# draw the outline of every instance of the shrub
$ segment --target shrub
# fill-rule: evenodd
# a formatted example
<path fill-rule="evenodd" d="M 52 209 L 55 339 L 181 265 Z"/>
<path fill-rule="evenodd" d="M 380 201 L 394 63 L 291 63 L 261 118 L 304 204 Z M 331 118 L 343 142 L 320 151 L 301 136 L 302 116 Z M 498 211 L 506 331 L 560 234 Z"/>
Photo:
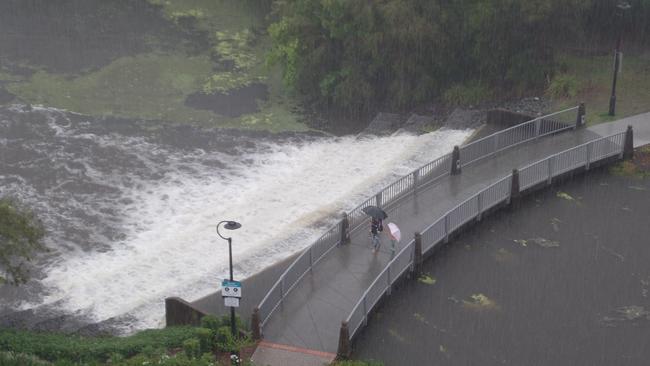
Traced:
<path fill-rule="evenodd" d="M 196 338 L 199 340 L 200 348 L 201 353 L 211 352 L 215 343 L 215 332 L 210 329 L 206 328 L 197 328 L 195 331 Z"/>
<path fill-rule="evenodd" d="M 566 74 L 559 74 L 554 77 L 550 83 L 546 93 L 552 98 L 558 98 L 575 97 L 578 92 L 578 82 L 575 76 L 570 75 Z"/>
<path fill-rule="evenodd" d="M 61 362 L 65 360 L 80 363 L 107 362 L 115 353 L 127 358 L 151 348 L 155 349 L 180 347 L 183 341 L 195 336 L 195 328 L 189 327 L 169 327 L 164 329 L 155 329 L 143 331 L 128 337 L 84 337 L 51 333 L 42 333 L 4 329 L 0 330 L 0 349 L 12 352 L 30 354 L 48 361 L 57 361 Z"/>
<path fill-rule="evenodd" d="M 231 323 L 230 315 L 222 315 L 220 319 L 220 327 L 222 326 L 226 326 L 230 327 Z M 239 329 L 245 329 L 245 327 L 241 318 L 237 315 L 235 317 L 235 322 L 238 330 Z"/>
<path fill-rule="evenodd" d="M 217 347 L 219 351 L 226 352 L 236 351 L 236 346 L 235 341 L 232 335 L 230 328 L 226 326 L 221 326 L 217 331 L 216 335 Z"/>
<path fill-rule="evenodd" d="M 183 349 L 185 353 L 186 356 L 190 359 L 198 358 L 201 354 L 200 349 L 200 343 L 198 339 L 194 338 L 186 339 L 183 343 Z"/>
<path fill-rule="evenodd" d="M 8 352 L 0 352 L 0 365 L 7 366 L 47 366 L 51 365 L 50 363 L 42 360 L 37 357 L 20 353 Z"/>
<path fill-rule="evenodd" d="M 212 315 L 207 315 L 202 318 L 201 319 L 201 327 L 209 329 L 215 332 L 216 332 L 221 325 L 222 320 Z"/>

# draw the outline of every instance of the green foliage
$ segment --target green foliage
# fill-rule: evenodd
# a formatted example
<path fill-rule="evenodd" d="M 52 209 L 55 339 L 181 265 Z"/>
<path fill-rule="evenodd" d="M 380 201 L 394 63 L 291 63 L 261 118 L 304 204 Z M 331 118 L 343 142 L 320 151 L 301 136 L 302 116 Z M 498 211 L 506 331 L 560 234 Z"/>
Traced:
<path fill-rule="evenodd" d="M 24 283 L 28 280 L 28 272 L 25 266 L 25 262 L 31 260 L 35 252 L 41 251 L 45 249 L 41 242 L 41 240 L 44 235 L 44 230 L 41 224 L 31 212 L 19 206 L 16 202 L 6 198 L 0 198 L 0 285 L 7 283 L 14 285 L 18 285 Z"/>
<path fill-rule="evenodd" d="M 547 94 L 552 98 L 560 98 L 575 97 L 578 93 L 578 82 L 576 77 L 572 75 L 564 74 L 559 74 L 554 77 L 549 85 L 547 90 Z"/>
<path fill-rule="evenodd" d="M 254 82 L 260 82 L 265 80 L 264 76 L 255 70 L 263 63 L 262 58 L 257 55 L 253 46 L 254 37 L 250 30 L 246 29 L 238 32 L 220 31 L 215 32 L 214 38 L 215 45 L 212 50 L 213 54 L 228 71 L 222 71 L 211 75 L 203 86 L 203 93 L 209 93 L 218 92 L 227 93 L 231 90 L 247 86 Z"/>
<path fill-rule="evenodd" d="M 7 366 L 46 366 L 51 365 L 50 363 L 42 360 L 34 356 L 21 353 L 7 352 L 2 351 L 0 354 L 0 365 Z"/>
<path fill-rule="evenodd" d="M 235 340 L 232 335 L 230 328 L 226 326 L 222 326 L 217 330 L 216 335 L 217 349 L 223 352 L 228 352 L 235 351 L 237 348 Z"/>
<path fill-rule="evenodd" d="M 268 29 L 274 44 L 268 58 L 268 63 L 281 65 L 284 72 L 284 82 L 310 105 L 322 111 L 333 109 L 352 116 L 373 112 L 380 108 L 399 110 L 440 98 L 451 103 L 474 103 L 497 94 L 504 97 L 517 96 L 532 91 L 541 91 L 555 71 L 555 48 L 571 39 L 575 42 L 591 35 L 589 24 L 604 24 L 616 7 L 613 1 L 599 2 L 595 0 L 469 0 L 452 2 L 440 0 L 395 0 L 373 1 L 349 0 L 296 0 L 275 2 L 273 22 Z M 558 79 L 552 89 L 561 93 L 574 93 L 575 88 Z M 645 0 L 632 5 L 642 14 L 650 15 L 650 6 Z M 650 23 L 635 15 L 630 21 L 638 23 L 640 30 Z"/>
<path fill-rule="evenodd" d="M 207 55 L 191 57 L 151 53 L 136 56 L 119 58 L 104 68 L 75 77 L 53 74 L 43 71 L 36 72 L 28 82 L 11 84 L 6 87 L 10 92 L 31 103 L 46 105 L 91 115 L 109 115 L 128 118 L 141 118 L 151 120 L 185 121 L 189 122 L 206 121 L 216 118 L 214 114 L 207 111 L 196 110 L 184 105 L 187 96 L 200 90 L 204 82 L 212 74 L 212 63 Z"/>
<path fill-rule="evenodd" d="M 30 354 L 49 361 L 68 361 L 76 363 L 84 363 L 105 362 L 116 355 L 120 355 L 126 359 L 144 351 L 152 349 L 181 347 L 183 341 L 193 337 L 195 333 L 195 329 L 191 327 L 169 327 L 164 329 L 143 331 L 128 337 L 106 337 L 96 338 L 46 333 L 41 333 L 4 329 L 0 330 L 0 349 L 12 352 Z"/>
<path fill-rule="evenodd" d="M 195 338 L 191 338 L 186 340 L 183 343 L 183 348 L 185 355 L 190 359 L 198 358 L 201 353 L 200 345 L 200 341 Z"/>
<path fill-rule="evenodd" d="M 446 90 L 443 96 L 443 100 L 450 105 L 464 105 L 477 104 L 487 99 L 490 95 L 490 91 L 484 86 L 476 84 L 465 85 L 461 84 L 456 84 Z"/>
<path fill-rule="evenodd" d="M 221 325 L 221 319 L 216 317 L 216 316 L 211 315 L 207 315 L 201 318 L 201 327 L 209 329 L 215 332 L 217 331 L 217 330 Z"/>
<path fill-rule="evenodd" d="M 133 357 L 113 364 L 112 365 L 118 366 L 136 366 L 151 365 L 174 366 L 216 366 L 218 364 L 212 354 L 204 354 L 200 357 L 188 357 L 184 352 L 180 352 L 173 355 L 164 354 L 160 356 L 148 357 L 142 354 Z"/>
<path fill-rule="evenodd" d="M 215 343 L 215 332 L 208 328 L 197 328 L 195 332 L 196 332 L 196 337 L 199 341 L 200 351 L 202 353 L 211 352 Z"/>

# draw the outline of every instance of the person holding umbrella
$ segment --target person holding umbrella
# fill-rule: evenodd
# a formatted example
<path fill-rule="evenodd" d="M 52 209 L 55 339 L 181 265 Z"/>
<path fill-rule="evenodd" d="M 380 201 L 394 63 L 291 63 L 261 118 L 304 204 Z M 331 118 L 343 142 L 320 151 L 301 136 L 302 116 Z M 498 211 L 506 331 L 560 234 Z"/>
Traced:
<path fill-rule="evenodd" d="M 396 245 L 401 239 L 401 232 L 399 228 L 395 223 L 389 222 L 388 225 L 388 233 L 391 240 L 392 251 L 392 255 L 394 255 L 396 250 Z"/>
<path fill-rule="evenodd" d="M 371 240 L 373 248 L 373 253 L 376 253 L 379 249 L 380 243 L 379 234 L 383 229 L 383 219 L 385 219 L 389 216 L 382 209 L 376 206 L 367 206 L 362 209 L 362 211 L 371 217 L 371 226 L 370 228 Z"/>
<path fill-rule="evenodd" d="M 372 239 L 371 240 L 373 248 L 373 253 L 375 253 L 379 250 L 380 244 L 379 233 L 383 230 L 381 220 L 375 219 L 377 218 L 372 217 L 370 231 Z"/>

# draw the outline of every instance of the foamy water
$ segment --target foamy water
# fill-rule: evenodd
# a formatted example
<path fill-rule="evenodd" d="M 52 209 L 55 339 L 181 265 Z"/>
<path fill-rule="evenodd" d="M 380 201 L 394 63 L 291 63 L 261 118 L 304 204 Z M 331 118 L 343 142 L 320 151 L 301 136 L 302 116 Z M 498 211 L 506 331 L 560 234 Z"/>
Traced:
<path fill-rule="evenodd" d="M 404 134 L 390 137 L 357 138 L 353 137 L 289 139 L 285 140 L 223 138 L 223 145 L 194 148 L 179 148 L 141 136 L 106 132 L 95 133 L 86 121 L 67 123 L 65 113 L 49 110 L 35 111 L 45 117 L 37 125 L 42 141 L 26 145 L 28 149 L 43 150 L 28 160 L 48 159 L 57 176 L 44 188 L 39 184 L 41 177 L 21 176 L 20 169 L 6 168 L 30 162 L 11 161 L 0 169 L 0 181 L 5 183 L 0 193 L 14 194 L 35 205 L 54 230 L 46 243 L 57 251 L 45 261 L 40 283 L 46 288 L 38 297 L 24 300 L 19 306 L 24 309 L 50 304 L 65 312 L 86 316 L 96 322 L 126 314 L 132 315 L 138 320 L 124 331 L 163 326 L 164 297 L 178 296 L 191 300 L 213 292 L 228 272 L 228 244 L 216 235 L 215 226 L 219 220 L 236 220 L 243 228 L 227 233 L 233 237 L 233 253 L 236 279 L 242 279 L 308 246 L 335 222 L 340 212 L 352 208 L 398 177 L 447 152 L 467 138 L 471 131 L 444 130 L 418 136 Z M 19 112 L 6 115 L 2 123 L 11 125 Z M 7 139 L 0 147 L 7 149 L 15 137 Z"/>

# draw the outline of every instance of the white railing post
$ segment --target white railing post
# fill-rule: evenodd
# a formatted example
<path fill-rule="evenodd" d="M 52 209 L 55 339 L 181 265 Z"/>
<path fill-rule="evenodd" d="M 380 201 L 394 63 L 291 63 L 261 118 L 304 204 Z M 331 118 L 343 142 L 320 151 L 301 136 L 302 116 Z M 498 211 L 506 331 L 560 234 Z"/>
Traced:
<path fill-rule="evenodd" d="M 587 144 L 586 149 L 586 165 L 585 163 L 586 170 L 589 170 L 590 168 L 591 159 L 592 145 L 595 143 L 591 142 Z"/>
<path fill-rule="evenodd" d="M 541 120 L 542 119 L 538 118 L 535 123 L 535 138 L 539 138 L 540 134 Z"/>
<path fill-rule="evenodd" d="M 550 185 L 552 181 L 553 173 L 553 162 L 554 156 L 548 158 L 548 171 L 547 184 Z"/>
<path fill-rule="evenodd" d="M 445 226 L 444 224 L 445 230 L 445 243 L 448 243 L 449 239 L 449 229 L 450 225 L 449 221 L 449 215 L 448 213 L 445 217 Z"/>
<path fill-rule="evenodd" d="M 481 221 L 482 217 L 483 203 L 483 193 L 486 191 L 480 191 L 477 198 L 478 204 L 477 202 L 478 210 L 477 217 L 477 221 Z"/>
<path fill-rule="evenodd" d="M 419 181 L 419 170 L 415 170 L 413 173 L 413 192 L 417 194 L 418 187 Z"/>

